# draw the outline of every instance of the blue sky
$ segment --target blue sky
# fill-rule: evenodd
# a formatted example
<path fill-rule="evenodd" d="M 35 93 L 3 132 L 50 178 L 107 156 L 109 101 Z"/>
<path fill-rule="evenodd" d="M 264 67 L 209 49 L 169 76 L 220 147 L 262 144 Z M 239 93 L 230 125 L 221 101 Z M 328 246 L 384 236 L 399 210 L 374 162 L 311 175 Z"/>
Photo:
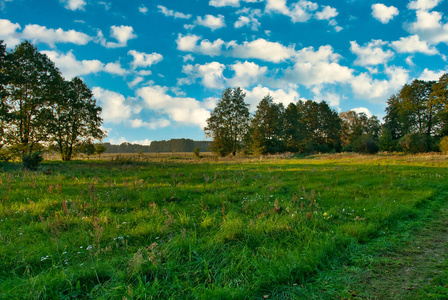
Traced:
<path fill-rule="evenodd" d="M 356 0 L 331 1 L 279 0 L 197 0 L 185 1 L 163 0 L 112 0 L 108 1 L 78 0 L 0 0 L 0 39 L 4 39 L 10 49 L 24 40 L 29 40 L 52 59 L 68 80 L 79 75 L 92 90 L 99 104 L 103 109 L 104 128 L 108 133 L 107 142 L 118 143 L 125 141 L 146 144 L 153 140 L 180 138 L 204 139 L 203 126 L 225 87 L 242 87 L 246 93 L 246 100 L 254 111 L 259 101 L 270 92 L 276 102 L 287 104 L 301 99 L 326 100 L 337 112 L 353 110 L 383 117 L 387 99 L 404 85 L 414 79 L 435 80 L 448 71 L 447 63 L 448 47 L 448 8 L 446 0 L 378 1 Z"/>

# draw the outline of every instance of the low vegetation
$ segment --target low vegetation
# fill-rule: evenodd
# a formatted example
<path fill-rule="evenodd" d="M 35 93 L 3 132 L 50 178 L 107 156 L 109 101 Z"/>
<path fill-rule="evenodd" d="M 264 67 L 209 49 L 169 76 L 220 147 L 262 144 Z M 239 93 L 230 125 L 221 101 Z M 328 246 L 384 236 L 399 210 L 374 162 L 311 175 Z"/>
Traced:
<path fill-rule="evenodd" d="M 66 162 L 44 161 L 38 171 L 32 172 L 15 163 L 0 165 L 0 297 L 8 299 L 70 299 L 74 298 L 115 299 L 261 299 L 287 299 L 352 297 L 349 271 L 367 260 L 359 259 L 361 252 L 376 260 L 379 252 L 393 248 L 396 235 L 417 227 L 445 201 L 444 193 L 448 189 L 446 156 L 365 156 L 336 154 L 332 155 L 298 158 L 217 159 L 186 157 L 169 157 L 147 161 L 117 160 L 95 160 Z M 441 295 L 445 290 L 428 286 L 427 295 Z"/>

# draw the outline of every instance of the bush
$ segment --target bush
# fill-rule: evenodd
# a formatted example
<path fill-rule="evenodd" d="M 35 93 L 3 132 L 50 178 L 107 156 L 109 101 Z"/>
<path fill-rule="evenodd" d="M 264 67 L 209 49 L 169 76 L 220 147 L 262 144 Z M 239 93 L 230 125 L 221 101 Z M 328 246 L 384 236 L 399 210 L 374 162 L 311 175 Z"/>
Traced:
<path fill-rule="evenodd" d="M 404 152 L 411 153 L 413 154 L 427 152 L 428 150 L 428 141 L 426 136 L 422 134 L 418 133 L 411 133 L 413 134 L 408 134 L 403 137 L 399 140 L 399 145 Z"/>
<path fill-rule="evenodd" d="M 197 147 L 193 150 L 193 153 L 196 158 L 200 158 L 200 149 L 201 148 Z"/>
<path fill-rule="evenodd" d="M 26 169 L 34 171 L 38 169 L 38 167 L 42 161 L 43 159 L 42 154 L 39 152 L 34 152 L 32 153 L 23 155 L 22 158 L 23 165 Z"/>
<path fill-rule="evenodd" d="M 391 133 L 387 128 L 383 128 L 383 130 L 379 138 L 379 146 L 381 151 L 395 151 L 397 146 L 397 144 L 396 140 L 394 140 Z"/>
<path fill-rule="evenodd" d="M 13 154 L 7 149 L 3 148 L 1 149 L 0 150 L 0 162 L 8 162 L 13 159 Z"/>
<path fill-rule="evenodd" d="M 440 151 L 444 154 L 448 154 L 448 136 L 446 136 L 441 139 L 439 147 Z"/>
<path fill-rule="evenodd" d="M 357 138 L 353 144 L 353 150 L 356 152 L 366 154 L 373 154 L 378 153 L 379 149 L 378 145 L 371 135 L 362 135 L 358 139 Z"/>

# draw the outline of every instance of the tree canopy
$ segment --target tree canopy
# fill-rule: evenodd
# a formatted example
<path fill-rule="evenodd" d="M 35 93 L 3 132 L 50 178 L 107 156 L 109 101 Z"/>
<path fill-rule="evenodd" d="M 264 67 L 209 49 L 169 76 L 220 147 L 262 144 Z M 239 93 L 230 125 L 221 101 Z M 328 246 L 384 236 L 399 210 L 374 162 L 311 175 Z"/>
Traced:
<path fill-rule="evenodd" d="M 212 137 L 212 150 L 222 156 L 230 154 L 235 155 L 236 152 L 241 149 L 242 144 L 248 133 L 250 118 L 249 105 L 244 102 L 245 96 L 241 88 L 236 88 L 232 89 L 228 88 L 223 92 L 222 97 L 213 111 L 207 121 L 207 125 L 204 129 L 207 137 Z"/>
<path fill-rule="evenodd" d="M 77 146 L 88 140 L 102 139 L 105 135 L 101 128 L 102 120 L 100 116 L 101 108 L 97 106 L 92 93 L 80 78 L 75 78 L 68 82 L 62 77 L 60 72 L 46 55 L 39 52 L 35 46 L 26 41 L 17 46 L 10 52 L 6 52 L 6 47 L 0 41 L 0 95 L 1 99 L 0 116 L 1 144 L 11 152 L 21 157 L 25 156 L 49 146 L 61 154 L 62 160 L 70 160 Z"/>

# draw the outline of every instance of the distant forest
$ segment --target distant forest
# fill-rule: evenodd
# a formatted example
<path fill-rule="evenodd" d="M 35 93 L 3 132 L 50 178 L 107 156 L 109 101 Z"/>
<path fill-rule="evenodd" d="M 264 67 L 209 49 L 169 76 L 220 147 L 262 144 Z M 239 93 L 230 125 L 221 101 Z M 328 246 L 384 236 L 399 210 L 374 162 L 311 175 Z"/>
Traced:
<path fill-rule="evenodd" d="M 189 139 L 172 139 L 170 140 L 154 141 L 148 146 L 136 144 L 125 142 L 119 145 L 115 145 L 108 143 L 102 143 L 107 149 L 104 153 L 140 153 L 138 152 L 147 153 L 170 152 L 192 152 L 195 148 L 199 148 L 201 152 L 209 151 L 210 141 L 196 141 Z"/>

